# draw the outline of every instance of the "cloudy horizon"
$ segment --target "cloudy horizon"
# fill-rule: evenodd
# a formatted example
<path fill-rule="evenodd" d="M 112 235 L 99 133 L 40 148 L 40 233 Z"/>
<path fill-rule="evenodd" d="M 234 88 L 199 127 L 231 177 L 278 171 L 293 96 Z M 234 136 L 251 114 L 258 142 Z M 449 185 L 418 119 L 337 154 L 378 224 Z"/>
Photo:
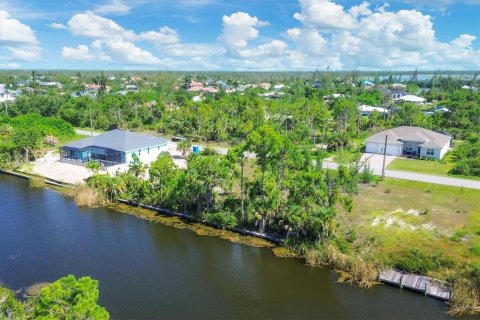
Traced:
<path fill-rule="evenodd" d="M 143 70 L 256 71 L 364 70 L 480 70 L 479 26 L 480 0 L 458 0 L 424 1 L 397 0 L 390 3 L 376 1 L 302 0 L 281 1 L 263 0 L 230 1 L 218 0 L 179 0 L 175 2 L 143 0 L 66 1 L 62 4 L 39 4 L 33 1 L 4 0 L 0 5 L 0 69 L 42 69 Z"/>

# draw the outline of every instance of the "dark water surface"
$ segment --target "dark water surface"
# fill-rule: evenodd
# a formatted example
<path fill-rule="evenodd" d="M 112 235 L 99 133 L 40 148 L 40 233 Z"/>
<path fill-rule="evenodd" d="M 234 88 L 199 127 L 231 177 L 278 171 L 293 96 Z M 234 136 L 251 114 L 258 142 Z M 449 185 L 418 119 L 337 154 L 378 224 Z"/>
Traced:
<path fill-rule="evenodd" d="M 39 282 L 50 282 L 68 274 L 79 276 L 88 275 L 100 280 L 100 303 L 108 309 L 113 318 L 261 318 L 374 319 L 447 319 L 445 303 L 414 293 L 382 285 L 368 291 L 346 284 L 338 284 L 334 273 L 327 269 L 309 268 L 299 260 L 276 258 L 270 250 L 250 247 L 215 238 L 199 236 L 192 232 L 149 222 L 104 208 L 97 209 L 79 208 L 70 200 L 52 189 L 30 189 L 27 181 L 0 174 L 0 281 L 15 290 Z"/>

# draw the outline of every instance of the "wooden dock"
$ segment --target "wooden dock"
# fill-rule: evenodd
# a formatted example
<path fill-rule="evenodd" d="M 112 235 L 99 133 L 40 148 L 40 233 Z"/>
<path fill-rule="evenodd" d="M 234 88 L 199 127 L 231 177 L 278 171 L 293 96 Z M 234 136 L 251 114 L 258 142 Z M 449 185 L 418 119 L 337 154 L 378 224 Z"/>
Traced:
<path fill-rule="evenodd" d="M 399 286 L 401 288 L 405 288 L 423 293 L 428 296 L 448 301 L 451 299 L 451 288 L 448 283 L 425 276 L 407 273 L 397 270 L 391 269 L 380 272 L 379 277 L 379 281 L 390 284 Z"/>

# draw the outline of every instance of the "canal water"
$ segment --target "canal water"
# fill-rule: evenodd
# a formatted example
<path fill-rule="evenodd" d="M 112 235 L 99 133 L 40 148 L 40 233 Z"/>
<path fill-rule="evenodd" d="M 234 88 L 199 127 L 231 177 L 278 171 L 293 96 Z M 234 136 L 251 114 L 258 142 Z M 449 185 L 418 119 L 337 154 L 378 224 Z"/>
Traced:
<path fill-rule="evenodd" d="M 29 188 L 28 181 L 0 174 L 0 282 L 13 289 L 29 286 L 37 282 L 51 282 L 65 275 L 90 276 L 100 281 L 100 303 L 107 308 L 113 318 L 164 318 L 168 319 L 183 318 L 250 318 L 383 319 L 447 319 L 446 306 L 443 302 L 414 293 L 383 285 L 367 290 L 345 284 L 337 284 L 335 274 L 327 269 L 306 267 L 300 260 L 276 258 L 269 249 L 251 247 L 215 238 L 199 236 L 192 232 L 149 222 L 105 208 L 94 209 L 77 207 L 72 201 L 54 190 Z"/>

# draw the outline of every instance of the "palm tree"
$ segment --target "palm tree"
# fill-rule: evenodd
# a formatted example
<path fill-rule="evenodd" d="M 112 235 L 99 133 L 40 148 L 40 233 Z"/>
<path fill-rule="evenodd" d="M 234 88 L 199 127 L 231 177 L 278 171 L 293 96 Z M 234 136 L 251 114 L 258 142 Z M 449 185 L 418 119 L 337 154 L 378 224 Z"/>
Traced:
<path fill-rule="evenodd" d="M 185 158 L 187 151 L 190 149 L 191 145 L 191 141 L 185 139 L 180 141 L 177 144 L 177 150 L 181 151 L 182 153 L 183 158 Z"/>

